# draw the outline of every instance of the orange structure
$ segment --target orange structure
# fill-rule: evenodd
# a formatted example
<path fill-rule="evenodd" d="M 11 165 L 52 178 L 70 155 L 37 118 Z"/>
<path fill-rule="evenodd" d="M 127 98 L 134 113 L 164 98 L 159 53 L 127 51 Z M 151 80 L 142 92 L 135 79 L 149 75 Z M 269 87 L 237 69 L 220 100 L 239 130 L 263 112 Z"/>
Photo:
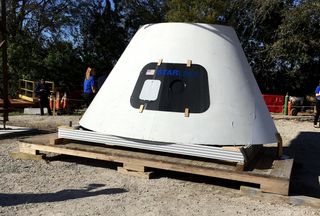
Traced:
<path fill-rule="evenodd" d="M 61 100 L 61 106 L 64 110 L 67 106 L 67 96 L 65 92 L 64 95 Z"/>
<path fill-rule="evenodd" d="M 60 109 L 60 96 L 59 92 L 56 92 L 55 105 L 55 109 L 58 110 Z"/>
<path fill-rule="evenodd" d="M 290 100 L 288 103 L 288 115 L 292 115 L 292 103 Z"/>

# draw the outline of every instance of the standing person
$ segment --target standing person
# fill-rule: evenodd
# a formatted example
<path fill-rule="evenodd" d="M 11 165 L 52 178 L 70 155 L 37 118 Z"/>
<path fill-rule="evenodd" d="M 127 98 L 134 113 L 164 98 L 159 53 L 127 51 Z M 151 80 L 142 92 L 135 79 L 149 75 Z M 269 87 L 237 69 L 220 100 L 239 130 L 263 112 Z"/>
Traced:
<path fill-rule="evenodd" d="M 35 90 L 37 97 L 38 95 L 39 100 L 41 115 L 44 115 L 44 107 L 46 107 L 48 111 L 48 114 L 51 115 L 51 109 L 49 105 L 49 102 L 50 90 L 47 84 L 46 84 L 44 79 L 42 78 L 38 84 L 37 83 L 36 90 Z"/>
<path fill-rule="evenodd" d="M 88 107 L 92 101 L 96 92 L 95 82 L 94 78 L 95 72 L 93 68 L 88 67 L 86 71 L 84 83 L 83 97 L 84 97 L 86 107 Z"/>
<path fill-rule="evenodd" d="M 316 112 L 314 120 L 314 126 L 315 128 L 319 128 L 320 126 L 318 126 L 318 121 L 320 114 L 320 81 L 319 79 L 319 84 L 316 88 L 315 92 L 316 100 Z"/>

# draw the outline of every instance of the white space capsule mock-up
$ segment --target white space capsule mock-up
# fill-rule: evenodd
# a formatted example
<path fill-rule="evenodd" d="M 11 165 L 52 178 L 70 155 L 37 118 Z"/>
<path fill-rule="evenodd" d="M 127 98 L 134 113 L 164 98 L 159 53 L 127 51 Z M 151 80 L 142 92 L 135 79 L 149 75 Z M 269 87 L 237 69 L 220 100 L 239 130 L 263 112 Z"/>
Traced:
<path fill-rule="evenodd" d="M 235 32 L 231 27 L 216 25 L 189 23 L 163 23 L 143 25 L 134 36 L 93 101 L 80 120 L 80 125 L 84 128 L 99 133 L 137 142 L 148 143 L 172 143 L 186 145 L 226 146 L 267 144 L 277 142 L 275 135 L 277 130 L 265 104 L 260 91 Z"/>

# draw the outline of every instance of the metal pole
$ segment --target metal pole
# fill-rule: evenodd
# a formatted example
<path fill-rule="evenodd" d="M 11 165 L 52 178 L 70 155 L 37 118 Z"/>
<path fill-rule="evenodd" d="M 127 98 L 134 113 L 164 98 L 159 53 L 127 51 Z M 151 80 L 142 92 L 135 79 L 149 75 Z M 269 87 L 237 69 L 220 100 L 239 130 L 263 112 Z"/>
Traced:
<path fill-rule="evenodd" d="M 288 101 L 289 97 L 288 92 L 285 97 L 285 99 L 283 109 L 283 113 L 284 115 L 288 115 Z"/>
<path fill-rule="evenodd" d="M 3 98 L 4 118 L 4 126 L 6 121 L 8 120 L 8 112 L 7 112 L 9 107 L 8 92 L 8 74 L 7 55 L 7 40 L 6 35 L 7 31 L 6 26 L 6 0 L 1 0 L 1 43 L 3 43 L 1 49 L 2 47 L 2 62 L 3 82 Z"/>

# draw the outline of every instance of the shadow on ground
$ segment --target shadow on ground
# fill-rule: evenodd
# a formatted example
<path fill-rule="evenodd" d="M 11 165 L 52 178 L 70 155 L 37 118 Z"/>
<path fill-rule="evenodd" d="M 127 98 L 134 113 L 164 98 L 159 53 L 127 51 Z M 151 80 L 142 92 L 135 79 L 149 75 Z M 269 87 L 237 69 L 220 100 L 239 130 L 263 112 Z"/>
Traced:
<path fill-rule="evenodd" d="M 83 165 L 88 166 L 103 168 L 111 169 L 116 171 L 118 166 L 122 166 L 122 163 L 120 163 L 108 161 L 101 160 L 88 158 L 82 157 L 80 158 L 76 156 L 64 155 L 54 155 L 56 156 L 51 156 L 49 157 L 45 156 L 44 158 L 47 164 L 48 163 L 49 163 L 57 161 L 61 161 L 69 163 L 74 163 Z"/>
<path fill-rule="evenodd" d="M 300 132 L 296 138 L 292 140 L 288 148 L 286 149 L 285 154 L 289 155 L 289 156 L 294 158 L 294 162 L 291 176 L 290 189 L 290 195 L 300 195 L 309 196 L 313 197 L 320 198 L 320 133 L 316 132 Z"/>
<path fill-rule="evenodd" d="M 169 178 L 198 183 L 203 183 L 208 184 L 225 187 L 233 189 L 240 189 L 240 186 L 244 185 L 247 186 L 257 187 L 259 186 L 251 183 L 242 182 L 226 179 L 210 177 L 193 174 L 173 171 L 159 169 L 151 168 L 147 168 L 146 172 L 147 171 L 153 171 L 151 179 Z M 80 158 L 75 156 L 63 155 L 55 155 L 57 156 L 45 157 L 45 162 L 49 163 L 57 161 L 63 161 L 69 163 L 75 163 L 87 166 L 91 166 L 95 167 L 104 168 L 115 170 L 117 170 L 117 167 L 122 167 L 122 163 L 113 162 L 87 158 Z"/>
<path fill-rule="evenodd" d="M 81 198 L 90 197 L 101 195 L 109 195 L 123 193 L 128 192 L 127 190 L 120 188 L 110 188 L 97 190 L 100 188 L 106 186 L 102 184 L 90 184 L 87 188 L 83 189 L 69 189 L 63 190 L 53 193 L 31 194 L 33 193 L 21 194 L 0 193 L 0 206 L 13 206 L 22 204 L 35 203 L 39 203 L 54 202 L 70 200 Z"/>
<path fill-rule="evenodd" d="M 21 138 L 38 135 L 41 135 L 53 133 L 53 131 L 46 130 L 32 129 L 24 131 L 22 130 L 9 130 L 11 129 L 5 130 L 4 129 L 0 130 L 0 139 L 0 140 L 5 139 Z M 4 132 L 5 131 L 9 133 L 1 133 L 2 132 Z"/>

